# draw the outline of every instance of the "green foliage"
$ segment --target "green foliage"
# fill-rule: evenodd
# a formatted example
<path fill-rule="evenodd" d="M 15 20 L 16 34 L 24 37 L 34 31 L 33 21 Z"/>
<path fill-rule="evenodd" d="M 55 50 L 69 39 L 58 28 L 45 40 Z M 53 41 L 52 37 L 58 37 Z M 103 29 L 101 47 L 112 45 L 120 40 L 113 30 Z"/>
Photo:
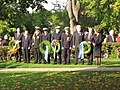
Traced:
<path fill-rule="evenodd" d="M 6 35 L 4 34 L 11 35 L 9 34 L 13 32 L 17 29 L 13 28 L 10 28 L 8 23 L 9 22 L 0 20 L 0 35 L 2 36 Z"/>
<path fill-rule="evenodd" d="M 32 9 L 36 8 L 36 11 L 42 9 L 43 7 L 44 6 L 40 3 L 44 2 L 42 3 L 47 3 L 47 1 L 45 0 L 0 0 L 0 6 L 1 4 L 0 9 L 0 13 L 1 11 L 0 17 L 1 15 L 0 19 L 7 19 L 11 16 L 15 14 L 16 14 L 16 12 L 28 13 L 27 9 L 25 9 L 31 7 Z"/>
<path fill-rule="evenodd" d="M 120 22 L 120 15 L 119 17 L 120 11 L 120 1 L 118 0 L 80 0 L 81 4 L 80 20 L 80 23 L 84 25 L 85 26 L 89 26 L 93 27 L 98 26 L 103 29 L 107 31 L 107 30 L 111 30 L 112 29 L 116 30 L 116 32 L 118 32 L 120 25 L 119 20 Z"/>
<path fill-rule="evenodd" d="M 103 43 L 102 47 L 102 51 L 103 53 L 107 53 L 108 55 L 109 56 L 119 58 L 120 56 L 120 43 L 114 42 L 116 43 L 108 42 L 107 43 Z"/>
<path fill-rule="evenodd" d="M 60 6 L 60 2 L 56 2 L 56 3 L 52 5 L 54 5 L 54 9 L 50 11 L 52 12 L 51 15 L 50 20 L 52 23 L 52 31 L 56 30 L 53 28 L 58 25 L 62 27 L 60 28 L 63 28 L 67 26 L 69 26 L 69 19 L 68 14 L 66 8 L 66 6 L 62 5 L 64 6 Z"/>
<path fill-rule="evenodd" d="M 36 11 L 40 11 L 38 10 L 43 9 L 43 5 L 40 3 L 47 3 L 47 1 L 45 0 L 0 0 L 0 20 L 3 20 L 1 21 L 0 22 L 0 24 L 2 28 L 1 27 L 0 33 L 4 33 L 3 34 L 5 33 L 3 32 L 10 31 L 6 33 L 9 34 L 11 34 L 10 30 L 11 31 L 14 29 L 10 29 L 8 28 L 21 27 L 21 29 L 24 29 L 24 27 L 29 31 L 31 32 L 29 33 L 32 33 L 34 29 L 34 26 L 32 22 L 32 19 L 27 10 L 28 7 L 31 7 L 32 9 L 32 10 L 36 8 L 35 12 Z M 3 23 L 1 23 L 1 22 L 4 22 L 4 27 L 3 25 L 2 27 Z"/>

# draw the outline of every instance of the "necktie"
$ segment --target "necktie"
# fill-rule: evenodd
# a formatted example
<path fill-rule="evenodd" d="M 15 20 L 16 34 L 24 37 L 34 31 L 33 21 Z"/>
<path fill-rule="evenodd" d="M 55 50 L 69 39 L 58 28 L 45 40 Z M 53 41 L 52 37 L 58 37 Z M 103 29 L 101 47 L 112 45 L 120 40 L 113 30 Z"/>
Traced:
<path fill-rule="evenodd" d="M 25 40 L 27 40 L 27 36 L 25 36 Z"/>
<path fill-rule="evenodd" d="M 89 34 L 88 37 L 88 41 L 92 40 L 91 39 L 91 34 Z"/>
<path fill-rule="evenodd" d="M 17 33 L 17 39 L 19 37 L 19 33 Z"/>

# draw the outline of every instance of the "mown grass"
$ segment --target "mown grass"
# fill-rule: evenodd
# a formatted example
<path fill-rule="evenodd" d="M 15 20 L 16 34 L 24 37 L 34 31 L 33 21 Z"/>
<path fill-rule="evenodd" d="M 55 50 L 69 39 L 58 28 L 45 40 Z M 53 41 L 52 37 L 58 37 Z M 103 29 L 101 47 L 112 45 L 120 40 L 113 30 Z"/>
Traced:
<path fill-rule="evenodd" d="M 0 89 L 3 90 L 119 90 L 120 88 L 120 72 L 116 72 L 108 71 L 110 72 L 98 71 L 100 72 L 92 71 L 78 71 L 74 72 L 5 72 L 0 72 Z"/>
<path fill-rule="evenodd" d="M 65 64 L 58 65 L 60 64 L 55 65 L 53 64 L 53 60 L 51 60 L 51 64 L 34 64 L 34 59 L 33 61 L 32 59 L 30 64 L 26 64 L 23 62 L 20 63 L 16 62 L 15 61 L 15 60 L 10 61 L 12 60 L 6 61 L 0 61 L 0 68 L 75 68 L 90 67 L 119 67 L 120 65 L 120 59 L 118 58 L 119 59 L 115 58 L 108 58 L 106 59 L 102 59 L 102 64 L 101 65 L 97 65 L 96 66 L 95 61 L 94 59 L 93 65 L 88 65 L 87 66 L 88 62 L 85 58 L 85 64 L 83 65 L 80 64 L 80 59 L 78 62 L 79 62 L 77 65 L 74 65 L 74 61 L 75 60 L 71 59 L 71 64 L 69 65 L 63 65 Z"/>

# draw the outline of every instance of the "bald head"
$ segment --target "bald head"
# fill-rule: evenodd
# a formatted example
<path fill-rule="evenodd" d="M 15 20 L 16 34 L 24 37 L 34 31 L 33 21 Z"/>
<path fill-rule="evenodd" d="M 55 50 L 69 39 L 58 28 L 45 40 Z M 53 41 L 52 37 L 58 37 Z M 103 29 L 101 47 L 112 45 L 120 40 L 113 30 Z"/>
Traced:
<path fill-rule="evenodd" d="M 112 35 L 114 35 L 114 30 L 110 30 L 109 34 Z"/>
<path fill-rule="evenodd" d="M 80 32 L 81 32 L 81 25 L 77 25 L 76 28 L 77 31 Z"/>

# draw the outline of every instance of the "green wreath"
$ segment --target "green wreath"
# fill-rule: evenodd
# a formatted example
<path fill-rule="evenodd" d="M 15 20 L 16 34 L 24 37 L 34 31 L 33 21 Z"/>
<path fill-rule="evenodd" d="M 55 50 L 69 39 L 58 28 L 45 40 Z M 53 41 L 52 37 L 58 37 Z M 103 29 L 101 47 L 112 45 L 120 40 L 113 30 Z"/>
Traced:
<path fill-rule="evenodd" d="M 13 48 L 13 42 L 15 45 L 16 40 L 11 40 L 9 43 L 8 47 L 11 49 Z"/>
<path fill-rule="evenodd" d="M 89 53 L 90 53 L 91 49 L 91 44 L 85 41 L 82 42 L 82 43 L 87 46 L 87 50 L 85 51 L 84 52 L 85 55 Z M 77 47 L 80 49 L 79 47 L 80 45 Z"/>
<path fill-rule="evenodd" d="M 51 51 L 51 43 L 49 41 L 45 40 L 46 41 L 42 41 L 39 46 L 40 50 L 41 53 L 45 54 L 45 51 L 44 46 L 46 46 L 47 45 L 49 49 L 48 48 L 48 53 L 52 52 Z"/>
<path fill-rule="evenodd" d="M 56 40 L 56 44 L 57 48 L 56 52 L 57 54 L 60 50 L 60 44 L 58 40 Z M 52 46 L 52 51 L 54 52 L 55 47 L 52 45 L 51 48 Z"/>

